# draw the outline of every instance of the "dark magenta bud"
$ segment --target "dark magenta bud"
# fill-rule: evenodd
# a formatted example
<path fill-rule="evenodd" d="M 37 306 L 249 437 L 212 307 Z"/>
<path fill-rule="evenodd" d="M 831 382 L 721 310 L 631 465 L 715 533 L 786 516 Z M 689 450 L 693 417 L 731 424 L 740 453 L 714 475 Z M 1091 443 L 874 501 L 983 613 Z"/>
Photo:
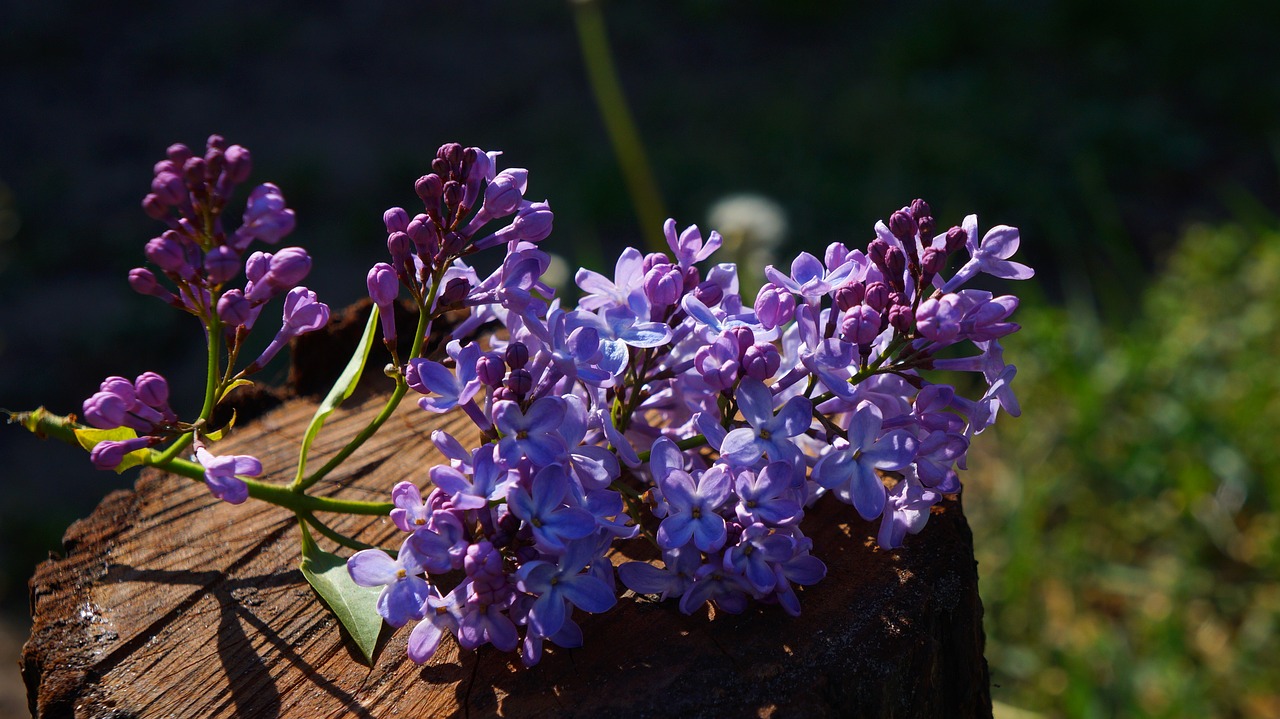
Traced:
<path fill-rule="evenodd" d="M 439 301 L 439 306 L 451 306 L 463 303 L 471 290 L 471 285 L 467 279 L 460 277 L 456 277 L 449 280 L 446 284 L 440 296 Z"/>
<path fill-rule="evenodd" d="M 886 250 L 885 257 L 885 269 L 888 281 L 895 285 L 901 285 L 903 274 L 906 268 L 906 257 L 902 250 L 896 247 L 890 247 Z"/>
<path fill-rule="evenodd" d="M 463 147 L 458 143 L 452 142 L 443 144 L 438 150 L 437 158 L 441 159 L 448 163 L 451 168 L 460 168 L 463 156 Z"/>
<path fill-rule="evenodd" d="M 233 145 L 226 150 L 225 156 L 227 161 L 226 170 L 226 177 L 231 183 L 238 184 L 245 182 L 251 174 L 252 164 L 250 152 L 241 145 Z"/>
<path fill-rule="evenodd" d="M 229 246 L 219 246 L 211 249 L 206 255 L 204 261 L 204 266 L 208 279 L 215 285 L 223 284 L 234 277 L 239 273 L 241 265 L 240 255 Z"/>
<path fill-rule="evenodd" d="M 694 290 L 701 281 L 700 273 L 697 267 L 691 265 L 686 267 L 682 268 L 683 278 L 683 292 L 690 292 Z"/>
<path fill-rule="evenodd" d="M 886 255 L 891 246 L 886 241 L 877 238 L 868 244 L 867 254 L 869 258 L 882 272 L 886 272 Z"/>
<path fill-rule="evenodd" d="M 162 172 L 153 178 L 151 186 L 152 192 L 164 203 L 171 206 L 180 205 L 187 195 L 187 190 L 182 178 L 172 172 Z"/>
<path fill-rule="evenodd" d="M 889 290 L 885 284 L 877 281 L 867 285 L 865 291 L 864 302 L 870 307 L 878 312 L 882 312 L 889 302 Z"/>
<path fill-rule="evenodd" d="M 945 249 L 948 254 L 950 254 L 965 246 L 968 239 L 966 230 L 958 226 L 956 226 L 947 231 Z"/>
<path fill-rule="evenodd" d="M 502 360 L 494 353 L 485 353 L 478 358 L 476 366 L 477 376 L 483 384 L 492 388 L 501 386 L 507 369 Z"/>
<path fill-rule="evenodd" d="M 443 182 L 438 174 L 433 173 L 420 177 L 415 183 L 415 191 L 428 208 L 433 208 L 439 204 L 443 190 Z"/>
<path fill-rule="evenodd" d="M 529 360 L 529 349 L 524 343 L 516 341 L 509 344 L 506 349 L 504 357 L 506 364 L 514 370 L 523 369 Z"/>
<path fill-rule="evenodd" d="M 457 207 L 461 202 L 466 188 L 459 182 L 455 180 L 450 180 L 444 183 L 442 196 L 445 205 L 449 207 Z"/>
<path fill-rule="evenodd" d="M 706 281 L 697 285 L 694 289 L 693 296 L 709 307 L 717 304 L 722 300 L 724 295 L 723 290 L 716 282 Z"/>
<path fill-rule="evenodd" d="M 910 331 L 914 323 L 914 315 L 910 306 L 902 304 L 894 304 L 889 309 L 888 317 L 890 325 L 899 332 L 906 333 Z"/>
<path fill-rule="evenodd" d="M 182 174 L 188 184 L 192 186 L 198 186 L 205 182 L 206 174 L 207 164 L 204 158 L 198 157 L 192 157 L 185 162 L 182 169 Z"/>
<path fill-rule="evenodd" d="M 651 269 L 658 266 L 671 265 L 670 259 L 666 254 L 658 252 L 656 253 L 647 253 L 643 259 L 642 266 L 643 271 L 647 274 Z"/>
<path fill-rule="evenodd" d="M 225 168 L 226 162 L 224 150 L 221 148 L 212 148 L 206 151 L 204 158 L 206 163 L 205 172 L 205 180 L 211 180 L 221 174 Z"/>
<path fill-rule="evenodd" d="M 397 207 L 393 207 L 384 212 L 383 219 L 386 230 L 389 234 L 397 232 L 404 232 L 408 225 L 410 219 L 407 213 L 403 208 Z"/>
<path fill-rule="evenodd" d="M 918 226 L 915 220 L 910 213 L 909 207 L 893 213 L 889 222 L 889 229 L 898 239 L 904 241 L 913 240 L 918 230 Z"/>
<path fill-rule="evenodd" d="M 444 255 L 451 257 L 460 255 L 466 248 L 469 242 L 468 238 L 456 232 L 450 231 L 444 235 L 442 246 Z"/>
<path fill-rule="evenodd" d="M 395 301 L 399 293 L 399 280 L 393 267 L 385 263 L 376 263 L 367 274 L 367 290 L 372 301 L 382 310 L 387 310 Z"/>
<path fill-rule="evenodd" d="M 725 333 L 735 344 L 740 359 L 748 349 L 754 345 L 755 341 L 755 337 L 752 330 L 744 326 L 738 326 L 729 330 Z"/>
<path fill-rule="evenodd" d="M 921 257 L 921 261 L 924 272 L 930 275 L 936 275 L 944 269 L 946 264 L 947 256 L 945 252 L 936 248 L 930 247 L 925 249 Z"/>
<path fill-rule="evenodd" d="M 175 166 L 180 166 L 189 158 L 193 156 L 193 154 L 189 147 L 182 143 L 176 143 L 169 146 L 166 151 L 166 155 L 169 161 L 173 162 Z"/>
<path fill-rule="evenodd" d="M 910 204 L 907 210 L 918 223 L 924 217 L 931 217 L 932 213 L 931 209 L 927 202 L 922 199 L 915 199 Z"/>
<path fill-rule="evenodd" d="M 165 271 L 175 273 L 181 276 L 186 276 L 192 269 L 188 261 L 186 253 L 180 241 L 176 238 L 176 234 L 171 231 L 149 241 L 144 248 L 144 254 L 148 260 Z"/>
<path fill-rule="evenodd" d="M 495 402 L 504 400 L 509 401 L 517 401 L 518 399 L 514 393 L 505 386 L 495 388 L 492 392 L 492 397 Z"/>
<path fill-rule="evenodd" d="M 506 387 L 514 393 L 517 397 L 522 397 L 532 390 L 533 382 L 532 376 L 528 370 L 524 368 L 511 370 L 506 379 Z"/>
<path fill-rule="evenodd" d="M 859 281 L 853 281 L 837 289 L 834 294 L 834 300 L 837 310 L 845 312 L 861 304 L 865 296 L 865 287 L 863 283 Z"/>
<path fill-rule="evenodd" d="M 412 244 L 409 236 L 404 232 L 394 232 L 388 236 L 387 245 L 388 251 L 392 259 L 392 265 L 399 266 L 410 256 L 412 249 Z"/>
<path fill-rule="evenodd" d="M 762 381 L 766 381 L 777 373 L 781 364 L 781 358 L 778 350 L 772 343 L 758 343 L 751 346 L 743 353 L 742 364 L 742 370 L 746 375 Z"/>
<path fill-rule="evenodd" d="M 207 138 L 206 145 L 207 149 L 211 150 L 215 149 L 220 150 L 224 150 L 226 147 L 226 140 L 222 135 L 216 134 L 212 134 Z"/>
<path fill-rule="evenodd" d="M 168 206 L 154 193 L 149 193 L 143 198 L 142 205 L 145 213 L 154 220 L 163 220 L 169 215 Z"/>
<path fill-rule="evenodd" d="M 154 372 L 144 372 L 135 379 L 135 396 L 145 404 L 156 409 L 162 409 L 167 407 L 169 398 L 169 387 L 164 377 Z"/>
<path fill-rule="evenodd" d="M 311 269 L 312 261 L 304 249 L 297 247 L 287 247 L 274 254 L 271 259 L 268 273 L 270 277 L 269 282 L 281 288 L 292 288 L 304 279 Z"/>
<path fill-rule="evenodd" d="M 866 305 L 858 305 L 842 319 L 840 328 L 842 336 L 849 342 L 860 345 L 867 345 L 874 341 L 880 332 L 882 324 L 882 317 L 878 312 Z"/>
<path fill-rule="evenodd" d="M 665 308 L 675 304 L 679 301 L 683 293 L 683 277 L 678 266 L 668 265 L 655 265 L 644 277 L 643 288 L 646 296 L 656 308 Z"/>

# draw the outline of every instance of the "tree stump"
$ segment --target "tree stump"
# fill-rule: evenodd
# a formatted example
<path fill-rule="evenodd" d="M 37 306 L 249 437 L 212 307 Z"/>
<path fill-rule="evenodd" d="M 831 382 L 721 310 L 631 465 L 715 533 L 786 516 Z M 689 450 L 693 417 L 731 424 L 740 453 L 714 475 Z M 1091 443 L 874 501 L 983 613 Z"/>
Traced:
<path fill-rule="evenodd" d="M 876 525 L 862 521 L 852 508 L 826 498 L 808 512 L 804 528 L 830 573 L 815 587 L 798 588 L 804 612 L 794 619 L 775 606 L 754 606 L 739 616 L 705 610 L 685 617 L 672 602 L 659 603 L 627 593 L 604 615 L 577 614 L 586 645 L 569 651 L 548 645 L 541 664 L 525 669 L 515 654 L 463 651 L 448 637 L 430 663 L 419 667 L 405 657 L 408 629 L 384 630 L 372 669 L 364 663 L 298 571 L 300 532 L 288 511 L 253 501 L 235 507 L 214 499 L 202 484 L 149 469 L 141 474 L 133 491 L 114 492 L 88 517 L 69 527 L 61 555 L 41 564 L 29 585 L 34 627 L 21 661 L 32 713 L 41 717 L 367 717 L 407 716 L 524 717 L 963 717 L 992 715 L 972 536 L 956 497 L 939 504 L 925 530 L 898 550 L 882 551 L 874 542 Z M 433 416 L 407 401 L 375 437 L 317 489 L 350 498 L 382 498 L 403 478 L 425 484 L 428 466 L 442 460 L 427 438 L 438 426 L 465 437 L 469 423 L 459 415 Z M 296 445 L 315 409 L 316 400 L 293 397 L 239 428 L 216 449 L 219 454 L 252 453 L 278 472 L 265 478 L 285 483 L 296 458 Z M 349 325 L 364 323 L 352 313 L 330 334 L 299 348 L 294 384 L 332 380 L 353 344 Z M 311 455 L 321 461 L 379 410 L 381 397 L 363 391 L 330 418 Z M 371 543 L 390 545 L 399 532 L 388 519 L 344 517 L 332 525 Z M 375 370 L 367 384 L 387 383 Z"/>

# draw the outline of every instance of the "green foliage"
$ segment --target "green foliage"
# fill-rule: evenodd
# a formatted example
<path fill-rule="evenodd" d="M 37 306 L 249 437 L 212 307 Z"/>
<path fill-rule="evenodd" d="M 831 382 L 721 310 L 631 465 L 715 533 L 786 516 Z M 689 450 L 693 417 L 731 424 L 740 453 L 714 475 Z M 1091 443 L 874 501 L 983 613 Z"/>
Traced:
<path fill-rule="evenodd" d="M 75 439 L 87 451 L 91 450 L 101 442 L 130 440 L 138 437 L 135 430 L 125 427 L 119 427 L 111 429 L 99 429 L 88 427 L 79 427 L 74 430 Z M 126 454 L 121 462 L 114 470 L 118 475 L 131 468 L 144 464 L 151 450 L 146 449 L 139 449 Z"/>
<path fill-rule="evenodd" d="M 328 606 L 360 651 L 367 664 L 372 665 L 374 653 L 383 622 L 376 610 L 376 603 L 381 589 L 359 586 L 350 578 L 344 558 L 321 550 L 311 537 L 305 522 L 300 522 L 302 533 L 302 557 L 300 569 L 306 579 Z"/>
<path fill-rule="evenodd" d="M 1280 231 L 1232 226 L 1189 230 L 1162 275 L 1143 293 L 1130 289 L 1141 316 L 1124 328 L 1101 326 L 1090 309 L 1027 308 L 1018 316 L 1025 330 L 1009 342 L 1008 353 L 1020 367 L 1015 383 L 1025 412 L 1021 419 L 1000 424 L 995 442 L 977 442 L 970 463 L 966 509 L 974 524 L 996 700 L 1059 717 L 1280 716 L 1280 646 L 1275 637 L 1280 624 L 1280 399 Z"/>

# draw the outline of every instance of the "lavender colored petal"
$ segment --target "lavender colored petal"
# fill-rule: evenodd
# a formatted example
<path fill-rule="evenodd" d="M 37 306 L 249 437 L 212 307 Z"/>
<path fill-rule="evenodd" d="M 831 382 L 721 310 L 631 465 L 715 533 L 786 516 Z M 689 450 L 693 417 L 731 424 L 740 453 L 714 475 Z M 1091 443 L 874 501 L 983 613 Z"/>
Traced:
<path fill-rule="evenodd" d="M 779 410 L 776 417 L 772 423 L 776 433 L 788 437 L 793 437 L 802 433 L 808 429 L 812 421 L 812 403 L 807 398 L 798 395 L 789 399 Z"/>
<path fill-rule="evenodd" d="M 887 493 L 882 481 L 872 468 L 854 461 L 853 475 L 848 489 L 853 505 L 864 519 L 871 520 L 879 516 L 884 512 Z"/>
<path fill-rule="evenodd" d="M 604 582 L 597 578 L 588 574 L 579 574 L 562 580 L 560 584 L 562 595 L 576 607 L 590 613 L 601 613 L 613 607 L 616 603 L 616 598 L 614 594 Z"/>
<path fill-rule="evenodd" d="M 438 648 L 444 633 L 442 629 L 431 621 L 427 619 L 416 624 L 409 637 L 407 647 L 407 653 L 410 659 L 416 664 L 422 664 L 431 658 Z"/>
<path fill-rule="evenodd" d="M 895 430 L 887 434 L 872 446 L 863 450 L 862 462 L 879 469 L 892 471 L 902 469 L 911 463 L 915 458 L 918 442 L 916 438 L 905 430 Z"/>
<path fill-rule="evenodd" d="M 367 549 L 356 552 L 347 561 L 348 571 L 353 581 L 358 585 L 368 587 L 384 586 L 393 583 L 397 580 L 397 573 L 401 568 L 398 562 L 381 550 L 375 549 Z"/>
<path fill-rule="evenodd" d="M 757 440 L 755 430 L 748 427 L 733 429 L 725 437 L 720 447 L 721 457 L 732 466 L 750 466 L 765 452 Z"/>
<path fill-rule="evenodd" d="M 773 417 L 773 395 L 761 381 L 751 377 L 747 377 L 742 379 L 735 394 L 739 409 L 746 420 L 754 427 L 758 428 Z"/>

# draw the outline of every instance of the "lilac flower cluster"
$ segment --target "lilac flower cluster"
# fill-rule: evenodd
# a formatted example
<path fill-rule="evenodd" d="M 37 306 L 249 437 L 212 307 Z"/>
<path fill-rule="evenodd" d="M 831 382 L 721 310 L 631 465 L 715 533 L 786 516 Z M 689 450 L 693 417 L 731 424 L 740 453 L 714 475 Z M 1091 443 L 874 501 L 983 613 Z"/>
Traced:
<path fill-rule="evenodd" d="M 818 583 L 827 571 L 800 527 L 806 509 L 828 492 L 879 525 L 878 542 L 889 549 L 924 527 L 932 505 L 960 488 L 958 474 L 973 436 L 991 426 L 1000 410 L 1019 414 L 999 340 L 1019 328 L 1008 319 L 1019 301 L 963 286 L 980 272 L 1006 279 L 1028 279 L 1032 270 L 1009 260 L 1019 241 L 1016 229 L 998 225 L 979 239 L 976 216 L 940 233 L 928 205 L 918 199 L 878 224 L 865 250 L 832 243 L 821 258 L 802 252 L 787 271 L 766 267 L 767 282 L 750 304 L 741 294 L 733 264 L 702 266 L 722 243 L 718 233 L 665 223 L 670 254 L 623 250 L 610 277 L 581 269 L 575 279 L 584 297 L 567 309 L 541 279 L 551 259 L 536 243 L 550 231 L 550 208 L 524 200 L 525 170 L 493 171 L 494 154 L 447 144 L 417 188 L 426 210 L 414 218 L 398 207 L 385 214 L 392 260 L 369 272 L 369 292 L 380 308 L 395 300 L 403 286 L 414 298 L 437 297 L 439 306 L 469 307 L 439 361 L 414 355 L 401 368 L 427 412 L 463 411 L 483 438 L 474 448 L 440 430 L 431 439 L 448 463 L 430 468 L 427 496 L 411 481 L 395 485 L 392 520 L 406 535 L 395 558 L 377 549 L 359 551 L 347 563 L 354 582 L 382 589 L 377 610 L 393 627 L 415 622 L 408 653 L 416 663 L 431 657 L 446 632 L 470 649 L 489 643 L 536 664 L 546 641 L 568 648 L 582 643 L 573 611 L 602 612 L 614 605 L 619 583 L 638 593 L 677 598 L 687 614 L 710 602 L 723 611 L 740 612 L 751 598 L 799 613 L 797 587 Z M 614 542 L 644 535 L 661 554 L 661 564 L 626 563 L 615 569 L 607 554 Z M 986 390 L 974 400 L 922 374 L 935 368 L 980 373 Z M 507 245 L 503 265 L 483 279 L 459 258 L 500 243 Z M 515 212 L 515 221 L 497 232 L 481 236 L 480 224 Z M 964 343 L 978 353 L 940 358 L 939 352 Z M 502 330 L 467 339 L 496 323 Z"/>
<path fill-rule="evenodd" d="M 211 377 L 205 406 L 197 422 L 181 423 L 168 404 L 168 384 L 155 372 L 144 373 L 134 384 L 120 377 L 109 377 L 83 407 L 86 422 L 99 429 L 126 427 L 139 434 L 135 438 L 99 442 L 91 454 L 95 466 L 106 469 L 116 468 L 127 453 L 191 433 L 197 461 L 206 468 L 206 480 L 214 495 L 236 504 L 248 497 L 245 485 L 234 474 L 253 476 L 262 468 L 252 457 L 216 457 L 208 452 L 203 441 L 209 431 L 204 426 L 217 402 L 244 378 L 263 368 L 293 337 L 324 327 L 331 311 L 312 291 L 298 285 L 311 270 L 311 258 L 302 247 L 286 247 L 275 252 L 249 251 L 254 239 L 273 245 L 294 230 L 295 217 L 277 186 L 266 182 L 251 190 L 238 228 L 228 233 L 224 217 L 233 192 L 250 177 L 252 163 L 249 151 L 216 135 L 209 137 L 202 156 L 180 143 L 168 147 L 166 158 L 156 164 L 150 190 L 141 203 L 146 213 L 169 228 L 145 244 L 145 256 L 155 270 L 140 266 L 128 274 L 133 290 L 159 299 L 200 319 L 213 352 L 224 346 L 226 373 Z M 231 373 L 240 351 L 266 303 L 285 294 L 282 325 L 263 353 L 236 374 Z M 246 281 L 243 287 L 227 287 L 244 268 Z"/>

